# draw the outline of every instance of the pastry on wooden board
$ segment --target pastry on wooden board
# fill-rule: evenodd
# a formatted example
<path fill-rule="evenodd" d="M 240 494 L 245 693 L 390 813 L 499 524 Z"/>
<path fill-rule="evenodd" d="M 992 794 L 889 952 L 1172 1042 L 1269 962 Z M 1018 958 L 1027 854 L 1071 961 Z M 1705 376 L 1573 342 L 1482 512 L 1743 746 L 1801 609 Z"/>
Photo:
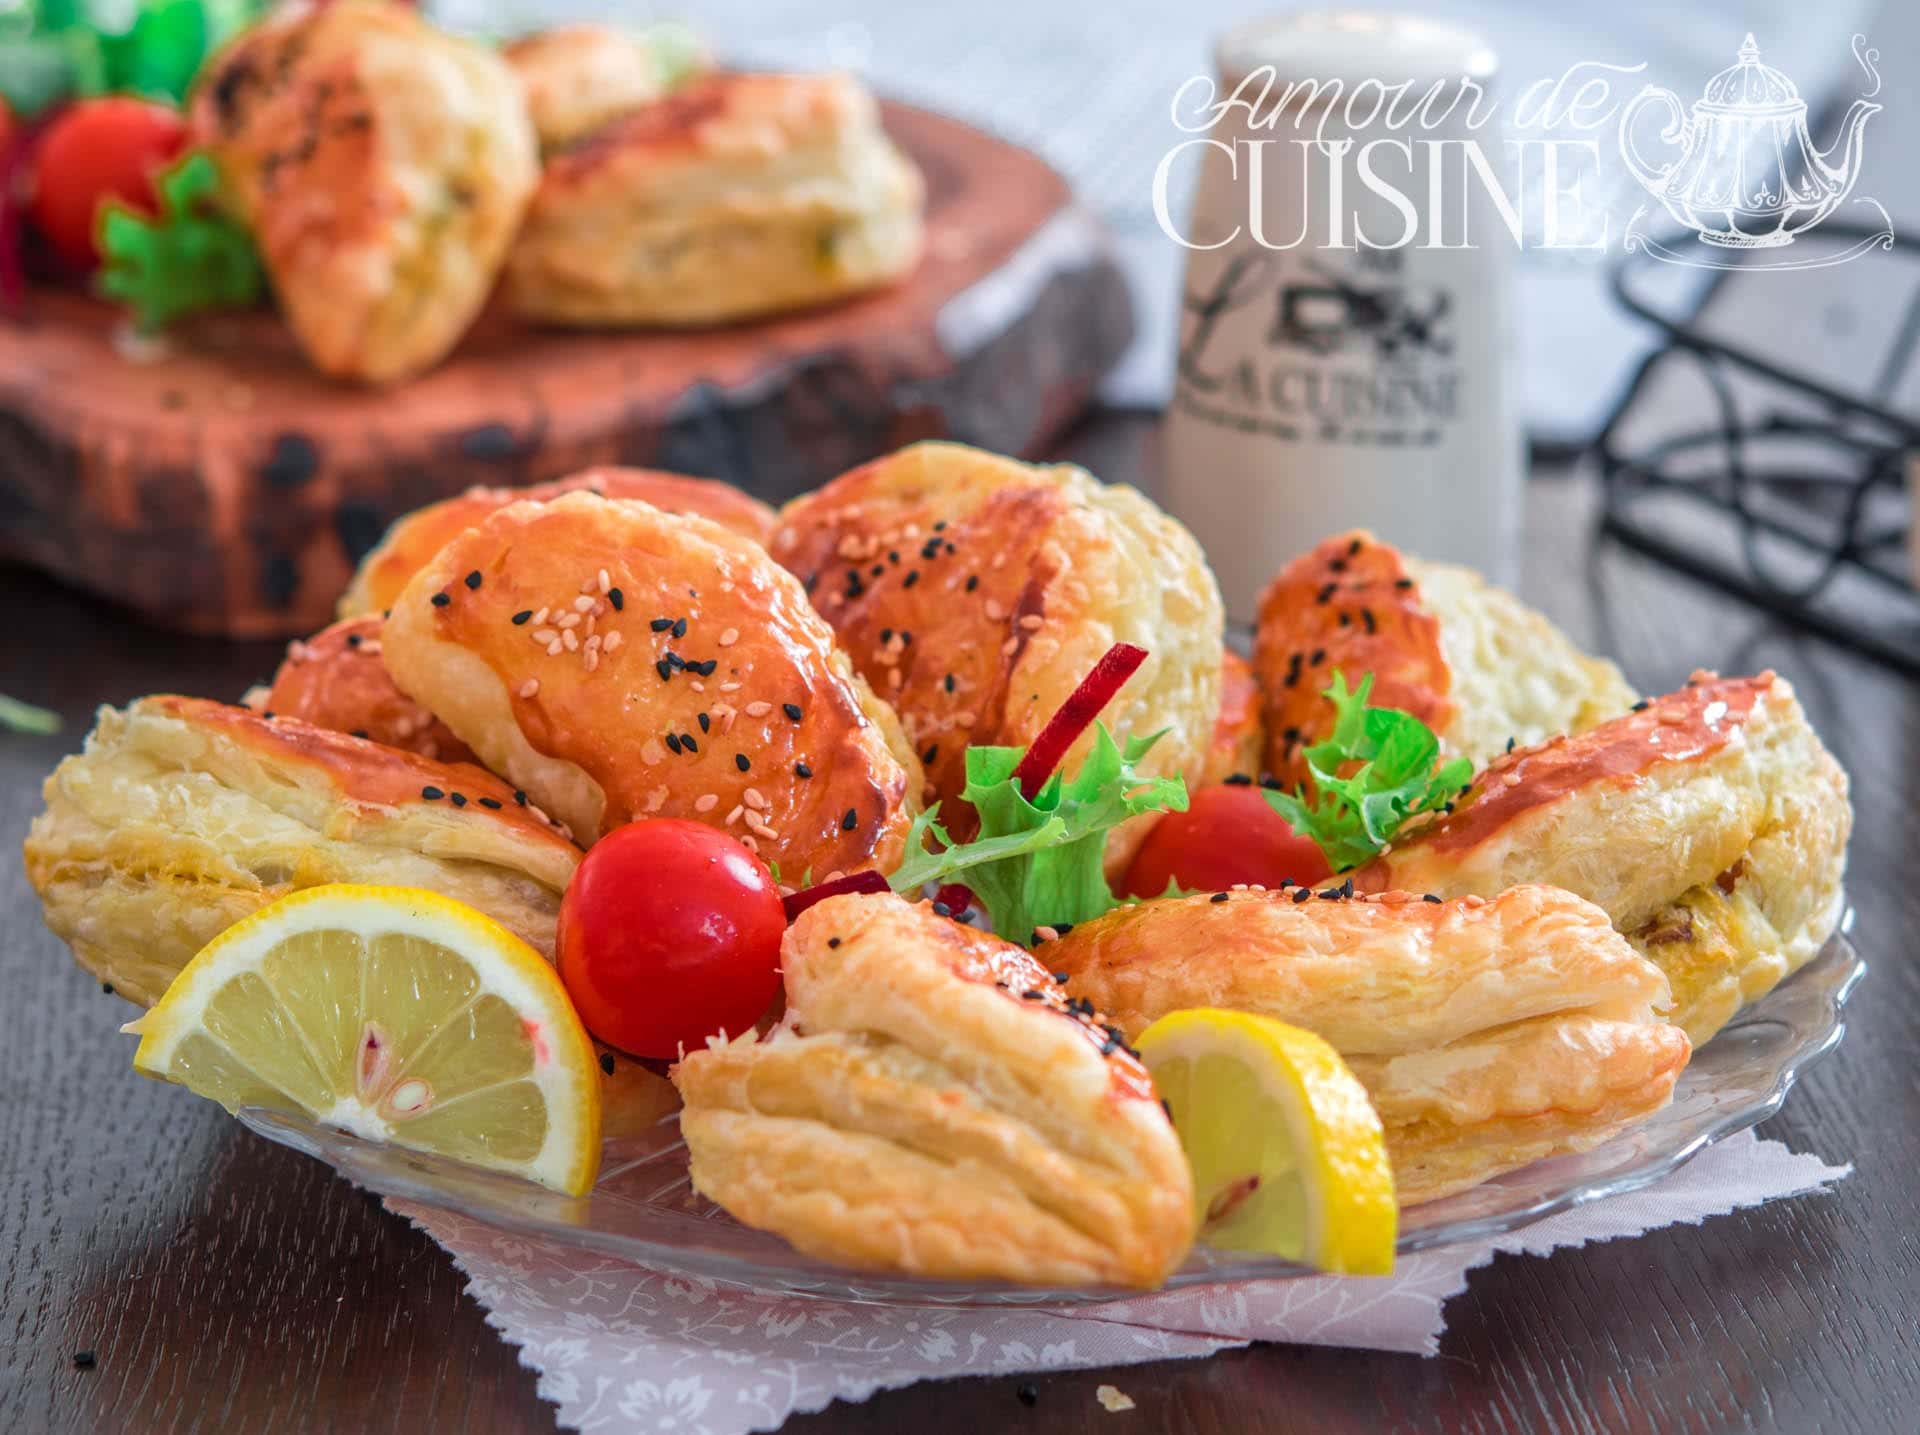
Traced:
<path fill-rule="evenodd" d="M 1583 654 L 1547 619 L 1467 568 L 1412 559 L 1363 530 L 1330 537 L 1282 569 L 1260 598 L 1253 662 L 1264 696 L 1267 771 L 1290 789 L 1309 777 L 1302 751 L 1328 734 L 1335 711 L 1322 695 L 1338 669 L 1352 688 L 1373 673 L 1372 704 L 1411 712 L 1439 734 L 1445 751 L 1481 764 L 1512 741 L 1523 745 L 1566 731 L 1578 731 L 1625 711 L 1635 696 L 1613 663 Z"/>
<path fill-rule="evenodd" d="M 291 891 L 340 881 L 423 887 L 469 903 L 545 953 L 551 953 L 559 900 L 581 855 L 556 826 L 498 779 L 472 765 L 444 763 L 288 718 L 266 718 L 246 708 L 163 694 L 138 700 L 125 709 L 102 708 L 82 752 L 63 760 L 44 785 L 46 810 L 33 821 L 24 849 L 26 874 L 43 901 L 46 921 L 83 967 L 133 1000 L 151 1005 L 199 948 L 233 923 Z"/>
<path fill-rule="evenodd" d="M 1041 1284 L 1157 1285 L 1182 1262 L 1194 1230 L 1192 1182 L 1185 1157 L 1144 1068 L 1023 949 L 891 895 L 831 897 L 800 915 L 783 940 L 786 1015 L 768 1036 L 691 1052 L 674 1068 L 694 1187 L 748 1225 L 774 1231 L 804 1252 L 853 1266 L 935 1277 Z"/>
<path fill-rule="evenodd" d="M 648 39 L 608 25 L 577 23 L 550 28 L 521 36 L 502 47 L 501 53 L 522 85 L 531 122 L 543 153 L 577 139 L 620 115 L 662 97 L 671 81 L 666 59 Z"/>
<path fill-rule="evenodd" d="M 894 707 L 926 770 L 929 794 L 958 835 L 968 832 L 970 813 L 953 803 L 964 785 L 967 744 L 1027 746 L 1113 643 L 1143 646 L 1150 656 L 1100 715 L 1118 739 L 1168 730 L 1140 766 L 1150 776 L 1204 771 L 1220 713 L 1222 607 L 1217 585 L 1192 534 L 1133 489 L 1103 484 L 1076 465 L 1031 465 L 959 444 L 915 444 L 849 472 L 786 506 L 769 550 L 802 581 L 863 676 Z M 1112 868 L 1122 865 L 1145 828 L 1129 826 L 1108 844 Z M 1062 764 L 1072 772 L 1093 742 L 1089 731 Z"/>
<path fill-rule="evenodd" d="M 507 294 L 514 312 L 531 321 L 586 327 L 706 325 L 806 308 L 887 285 L 911 272 L 922 252 L 925 188 L 919 172 L 884 133 L 872 95 L 850 76 L 717 73 L 699 79 L 646 107 L 622 115 L 550 155 L 507 263 Z"/>
<path fill-rule="evenodd" d="M 1430 902 L 1412 893 L 1299 900 L 1295 890 L 1254 890 L 1143 902 L 1077 926 L 1038 953 L 1074 997 L 1088 999 L 1133 1037 L 1170 1011 L 1216 1006 L 1265 1015 L 1314 1032 L 1335 1047 L 1367 1089 L 1383 1122 L 1399 1200 L 1408 1206 L 1446 1196 L 1534 1160 L 1591 1147 L 1667 1103 L 1691 1047 L 1681 1030 L 1660 1018 L 1670 998 L 1666 977 L 1614 931 L 1603 911 L 1567 892 L 1544 886 L 1516 886 L 1493 897 Z"/>
<path fill-rule="evenodd" d="M 597 466 L 552 482 L 517 488 L 476 486 L 459 495 L 419 508 L 397 520 L 361 562 L 338 607 L 341 617 L 382 612 L 390 607 L 408 581 L 449 541 L 491 513 L 518 501 L 543 502 L 581 489 L 615 498 L 640 500 L 668 512 L 697 514 L 763 544 L 769 537 L 777 519 L 772 508 L 727 483 L 659 471 L 616 466 Z"/>
<path fill-rule="evenodd" d="M 334 377 L 386 384 L 423 372 L 445 357 L 467 331 L 490 293 L 538 178 L 535 140 L 519 81 L 494 50 L 435 28 L 410 7 L 369 0 L 289 5 L 246 29 L 210 60 L 196 81 L 189 108 L 193 138 L 218 164 L 227 201 L 252 233 L 285 319 L 314 367 Z"/>
<path fill-rule="evenodd" d="M 567 824 L 585 846 L 624 822 L 652 816 L 683 817 L 724 828 L 778 867 L 787 881 L 896 863 L 919 800 L 920 771 L 891 711 L 855 673 L 796 581 L 758 544 L 707 520 L 579 491 L 548 502 L 511 504 L 449 542 L 408 584 L 386 620 L 382 657 L 400 688 L 439 716 L 493 770 L 504 774 Z"/>
<path fill-rule="evenodd" d="M 1762 995 L 1817 954 L 1841 919 L 1846 845 L 1852 820 L 1847 777 L 1809 725 L 1789 683 L 1771 672 L 1727 679 L 1700 672 L 1688 685 L 1601 726 L 1496 757 L 1453 810 L 1352 875 L 1356 889 L 1491 895 L 1517 883 L 1549 882 L 1592 900 L 1671 981 L 1675 1002 L 1671 1016 L 1698 1045 L 1712 1036 L 1742 1005 Z"/>

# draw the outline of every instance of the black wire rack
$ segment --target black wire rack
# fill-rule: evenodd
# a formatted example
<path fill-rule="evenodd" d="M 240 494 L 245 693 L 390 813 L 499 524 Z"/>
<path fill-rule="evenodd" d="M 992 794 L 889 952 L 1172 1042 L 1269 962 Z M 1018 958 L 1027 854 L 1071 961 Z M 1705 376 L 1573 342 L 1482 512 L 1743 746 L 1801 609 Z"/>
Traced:
<path fill-rule="evenodd" d="M 1685 317 L 1676 317 L 1643 292 L 1658 263 L 1644 251 L 1631 252 L 1614 268 L 1612 289 L 1618 302 L 1662 331 L 1666 342 L 1643 361 L 1593 446 L 1603 480 L 1603 528 L 1625 544 L 1695 574 L 1770 611 L 1906 671 L 1920 674 L 1920 594 L 1914 586 L 1907 545 L 1914 518 L 1906 471 L 1920 453 L 1920 415 L 1907 400 L 1920 325 L 1920 247 L 1864 226 L 1830 223 L 1800 235 L 1794 246 L 1843 248 L 1881 239 L 1852 269 L 1878 304 L 1902 304 L 1879 354 L 1816 370 L 1789 344 L 1759 345 L 1711 318 L 1742 269 L 1718 270 Z"/>

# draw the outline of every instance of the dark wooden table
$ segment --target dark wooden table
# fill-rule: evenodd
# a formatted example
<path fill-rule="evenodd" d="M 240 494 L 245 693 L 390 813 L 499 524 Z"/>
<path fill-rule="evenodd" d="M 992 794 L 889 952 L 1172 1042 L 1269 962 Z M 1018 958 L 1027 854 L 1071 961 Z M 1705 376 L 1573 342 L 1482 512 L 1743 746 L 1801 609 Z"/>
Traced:
<path fill-rule="evenodd" d="M 1816 725 L 1853 775 L 1858 819 L 1850 872 L 1859 944 L 1872 967 L 1841 1051 L 1814 1071 L 1762 1133 L 1858 1168 L 1837 1192 L 1546 1258 L 1498 1257 L 1450 1307 L 1439 1358 L 1264 1346 L 1200 1361 L 1038 1378 L 1038 1406 L 1019 1403 L 1012 1378 L 923 1385 L 789 1422 L 788 1431 L 1426 1431 L 1475 1432 L 1914 1431 L 1920 1421 L 1920 963 L 1910 950 L 1920 929 L 1920 685 L 1769 621 L 1690 581 L 1592 537 L 1592 496 L 1583 482 L 1533 484 L 1523 591 L 1589 646 L 1614 656 L 1645 691 L 1668 690 L 1698 665 L 1743 672 L 1773 665 L 1795 681 Z M 114 1032 L 132 1011 L 78 971 L 44 928 L 16 858 L 44 773 L 82 737 L 93 706 L 163 689 L 231 697 L 273 665 L 275 649 L 169 638 L 24 573 L 0 571 L 0 691 L 60 710 L 67 727 L 57 738 L 0 737 L 0 1257 L 0 1431 L 547 1432 L 556 1427 L 530 1373 L 490 1330 L 449 1260 L 426 1238 L 312 1161 L 252 1137 L 210 1105 L 132 1074 L 129 1041 Z M 1152 426 L 1111 417 L 1081 433 L 1067 451 L 1112 478 L 1152 479 Z M 1105 1379 L 1138 1401 L 1136 1414 L 1110 1417 L 1093 1399 Z"/>

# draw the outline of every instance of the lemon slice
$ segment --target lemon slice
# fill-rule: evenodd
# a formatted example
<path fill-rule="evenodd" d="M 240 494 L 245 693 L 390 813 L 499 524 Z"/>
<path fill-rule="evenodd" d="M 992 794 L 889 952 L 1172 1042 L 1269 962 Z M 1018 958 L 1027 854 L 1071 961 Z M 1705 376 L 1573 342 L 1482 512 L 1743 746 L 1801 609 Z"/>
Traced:
<path fill-rule="evenodd" d="M 181 1084 L 229 1109 L 257 1105 L 297 1114 L 354 1134 L 520 1175 L 570 1194 L 582 1194 L 594 1183 L 600 1155 L 601 1093 L 593 1049 L 556 972 L 536 951 L 492 920 L 457 901 L 416 889 L 335 885 L 299 890 L 216 936 L 180 973 L 157 1005 L 125 1029 L 142 1037 L 133 1064 L 141 1073 Z"/>
<path fill-rule="evenodd" d="M 1199 1241 L 1216 1248 L 1267 1253 L 1338 1274 L 1385 1274 L 1392 1270 L 1397 1229 L 1397 1204 L 1380 1122 L 1364 1089 L 1331 1046 L 1316 1035 L 1266 1017 L 1217 1009 L 1191 1009 L 1168 1014 L 1144 1031 L 1136 1044 L 1171 1115 L 1193 1170 Z"/>

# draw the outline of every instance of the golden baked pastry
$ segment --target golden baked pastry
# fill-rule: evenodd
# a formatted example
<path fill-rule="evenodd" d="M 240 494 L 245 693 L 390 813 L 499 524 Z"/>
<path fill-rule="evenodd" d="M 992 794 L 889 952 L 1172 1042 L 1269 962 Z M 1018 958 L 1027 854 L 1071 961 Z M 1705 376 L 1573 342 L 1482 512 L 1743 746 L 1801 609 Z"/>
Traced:
<path fill-rule="evenodd" d="M 216 159 L 230 206 L 251 230 L 286 319 L 313 365 L 327 374 L 380 383 L 415 375 L 443 358 L 469 327 L 491 290 L 538 176 L 535 143 L 519 84 L 496 52 L 434 28 L 409 7 L 366 0 L 337 0 L 323 5 L 289 5 L 244 31 L 209 61 L 189 102 L 193 136 Z"/>
<path fill-rule="evenodd" d="M 1842 879 L 1851 820 L 1847 777 L 1809 726 L 1789 684 L 1769 671 L 1753 678 L 1697 674 L 1689 685 L 1576 737 L 1562 737 L 1494 759 L 1453 811 L 1352 875 L 1359 890 L 1401 887 L 1446 894 L 1491 893 L 1519 882 L 1547 882 L 1573 891 L 1603 907 L 1617 928 L 1671 978 L 1675 1020 L 1699 1045 L 1739 1010 L 1812 958 L 1831 935 L 1843 911 Z"/>
<path fill-rule="evenodd" d="M 80 965 L 131 999 L 151 1005 L 201 946 L 228 926 L 290 891 L 337 881 L 423 887 L 467 902 L 550 954 L 559 900 L 581 855 L 554 827 L 499 780 L 472 766 L 443 763 L 297 721 L 198 699 L 164 695 L 139 699 L 123 711 L 103 707 L 81 753 L 65 759 L 45 781 L 46 810 L 34 820 L 24 850 L 26 874 L 41 897 L 48 926 L 68 943 Z"/>
<path fill-rule="evenodd" d="M 1261 717 L 1261 695 L 1249 663 L 1230 649 L 1222 654 L 1220 704 L 1207 757 L 1197 785 L 1218 784 L 1235 775 L 1258 776 L 1262 770 L 1265 733 Z"/>
<path fill-rule="evenodd" d="M 883 133 L 872 96 L 850 76 L 712 74 L 594 131 L 550 157 L 508 262 L 508 295 L 516 312 L 534 320 L 590 327 L 719 323 L 815 305 L 889 284 L 915 267 L 922 248 L 923 185 L 918 172 Z"/>
<path fill-rule="evenodd" d="M 1409 1206 L 1450 1194 L 1537 1159 L 1588 1148 L 1666 1104 L 1691 1050 L 1685 1034 L 1656 1015 L 1668 1002 L 1667 980 L 1612 930 L 1603 911 L 1562 890 L 1528 885 L 1492 897 L 1430 902 L 1404 891 L 1370 897 L 1300 897 L 1299 890 L 1256 890 L 1136 903 L 1079 926 L 1040 951 L 1041 960 L 1066 975 L 1068 992 L 1107 1011 L 1131 1037 L 1172 1010 L 1212 1006 L 1266 1015 L 1315 1032 L 1336 1048 L 1366 1087 L 1383 1122 L 1399 1200 Z"/>
<path fill-rule="evenodd" d="M 704 57 L 678 51 L 669 56 L 647 38 L 610 26 L 582 23 L 557 27 L 522 36 L 503 47 L 502 54 L 522 84 L 531 120 L 543 152 L 575 140 L 619 115 L 660 98 L 687 67 L 704 68 Z"/>
<path fill-rule="evenodd" d="M 1112 644 L 1124 641 L 1144 647 L 1150 656 L 1101 715 L 1118 738 L 1168 730 L 1140 767 L 1149 776 L 1204 771 L 1220 710 L 1222 608 L 1218 588 L 1193 535 L 1130 487 L 1104 485 L 1078 466 L 1034 466 L 956 443 L 918 443 L 854 470 L 785 506 L 769 551 L 805 584 L 859 670 L 896 709 L 928 775 L 928 797 L 946 802 L 943 818 L 959 837 L 970 833 L 970 814 L 953 803 L 964 786 L 964 748 L 969 744 L 1026 746 Z M 1125 828 L 1109 842 L 1109 859 L 1123 866 L 1138 836 Z M 1094 741 L 1090 730 L 1065 759 L 1071 773 Z"/>
<path fill-rule="evenodd" d="M 452 498 L 422 507 L 396 521 L 360 564 L 337 609 L 342 617 L 382 612 L 391 607 L 406 584 L 446 543 L 499 509 L 520 501 L 542 502 L 580 490 L 615 498 L 640 500 L 667 512 L 699 515 L 764 545 L 777 521 L 772 508 L 727 483 L 659 471 L 615 466 L 598 466 L 553 482 L 518 489 L 476 486 Z"/>
<path fill-rule="evenodd" d="M 675 1070 L 694 1187 L 749 1226 L 774 1231 L 803 1252 L 853 1266 L 935 1277 L 1056 1285 L 1156 1286 L 1181 1263 L 1195 1229 L 1191 1180 L 1183 1150 L 1138 1059 L 1023 949 L 891 895 L 830 897 L 799 916 L 783 942 L 787 1013 L 769 1035 L 687 1054 Z"/>
<path fill-rule="evenodd" d="M 289 717 L 445 762 L 474 763 L 474 754 L 428 711 L 400 692 L 382 662 L 382 620 L 375 615 L 339 621 L 308 639 L 292 642 L 270 685 L 248 694 L 245 705 L 268 716 Z"/>
<path fill-rule="evenodd" d="M 758 544 L 703 519 L 583 492 L 504 508 L 446 544 L 404 589 L 387 620 L 382 654 L 400 689 L 433 711 L 494 770 L 509 776 L 588 844 L 621 824 L 648 816 L 684 817 L 724 828 L 775 863 L 786 881 L 897 863 L 917 800 L 920 774 L 894 717 L 855 674 L 799 586 Z"/>
<path fill-rule="evenodd" d="M 1635 696 L 1613 663 L 1583 655 L 1550 621 L 1467 568 L 1410 559 L 1364 530 L 1334 536 L 1289 564 L 1263 592 L 1258 612 L 1253 663 L 1265 698 L 1266 770 L 1290 788 L 1309 776 L 1301 752 L 1330 731 L 1335 710 L 1322 695 L 1337 668 L 1355 689 L 1367 672 L 1375 675 L 1371 703 L 1410 712 L 1436 731 L 1446 752 L 1480 764 L 1513 741 L 1524 745 L 1561 732 L 1582 730 L 1625 711 Z"/>

